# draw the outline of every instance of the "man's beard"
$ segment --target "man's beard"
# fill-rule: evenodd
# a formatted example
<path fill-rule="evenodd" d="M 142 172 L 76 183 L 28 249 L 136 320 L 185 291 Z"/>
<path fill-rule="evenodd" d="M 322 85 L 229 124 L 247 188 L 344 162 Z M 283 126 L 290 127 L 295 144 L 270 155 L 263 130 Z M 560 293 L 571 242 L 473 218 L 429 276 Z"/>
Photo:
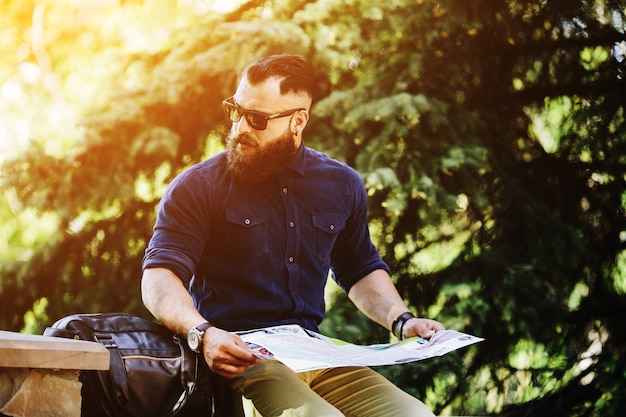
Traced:
<path fill-rule="evenodd" d="M 246 184 L 254 184 L 263 182 L 270 177 L 279 173 L 291 162 L 297 149 L 290 131 L 286 130 L 284 134 L 277 139 L 266 145 L 261 148 L 255 138 L 248 135 L 242 135 L 234 136 L 228 133 L 227 140 L 227 165 L 228 169 L 235 181 Z M 256 148 L 249 152 L 237 146 L 239 142 Z"/>

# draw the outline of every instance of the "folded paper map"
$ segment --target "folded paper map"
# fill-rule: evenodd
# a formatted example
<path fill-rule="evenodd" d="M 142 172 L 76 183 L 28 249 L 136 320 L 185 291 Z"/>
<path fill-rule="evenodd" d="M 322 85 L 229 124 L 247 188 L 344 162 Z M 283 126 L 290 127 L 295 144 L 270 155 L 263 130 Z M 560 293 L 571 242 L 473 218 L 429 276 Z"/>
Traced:
<path fill-rule="evenodd" d="M 398 364 L 412 362 L 443 355 L 451 351 L 485 340 L 478 337 L 452 330 L 439 331 L 428 340 L 416 337 L 393 343 L 362 346 L 349 343 L 339 339 L 331 338 L 322 335 L 305 329 L 297 325 L 283 325 L 242 332 L 238 333 L 259 358 L 263 359 L 280 361 L 295 371 L 299 372 L 331 367 L 350 366 L 376 366 Z"/>

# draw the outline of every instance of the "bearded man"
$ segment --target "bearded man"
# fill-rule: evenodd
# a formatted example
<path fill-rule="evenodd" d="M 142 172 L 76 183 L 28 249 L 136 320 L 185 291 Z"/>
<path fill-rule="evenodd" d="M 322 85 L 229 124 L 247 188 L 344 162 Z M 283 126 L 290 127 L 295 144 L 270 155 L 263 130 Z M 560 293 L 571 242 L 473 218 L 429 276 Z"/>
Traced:
<path fill-rule="evenodd" d="M 362 180 L 352 168 L 304 145 L 302 135 L 309 119 L 314 89 L 313 70 L 307 61 L 295 55 L 273 55 L 255 62 L 245 70 L 234 96 L 223 101 L 224 111 L 233 124 L 227 139 L 227 150 L 186 170 L 171 183 L 161 201 L 153 235 L 143 260 L 142 295 L 145 305 L 163 324 L 180 335 L 187 335 L 191 348 L 201 355 L 211 372 L 226 378 L 230 387 L 253 405 L 254 412 L 266 416 L 394 416 L 434 416 L 423 404 L 368 367 L 343 367 L 296 373 L 277 361 L 259 360 L 235 332 L 276 325 L 295 324 L 316 332 L 325 312 L 324 289 L 329 273 L 359 309 L 369 317 L 401 338 L 413 336 L 429 337 L 445 327 L 437 321 L 413 316 L 393 285 L 386 265 L 372 244 L 368 230 L 366 193 Z"/>

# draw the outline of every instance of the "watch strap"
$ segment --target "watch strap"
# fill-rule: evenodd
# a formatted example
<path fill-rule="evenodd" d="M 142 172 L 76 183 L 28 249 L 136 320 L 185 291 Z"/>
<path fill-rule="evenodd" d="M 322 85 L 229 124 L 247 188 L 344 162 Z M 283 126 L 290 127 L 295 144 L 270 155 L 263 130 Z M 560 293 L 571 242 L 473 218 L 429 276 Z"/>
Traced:
<path fill-rule="evenodd" d="M 392 332 L 399 340 L 403 340 L 403 329 L 406 322 L 411 319 L 416 317 L 413 313 L 408 311 L 399 315 L 396 319 L 392 324 L 392 329 L 391 327 Z"/>
<path fill-rule="evenodd" d="M 194 327 L 194 329 L 198 331 L 199 332 L 203 332 L 207 330 L 209 328 L 214 326 L 209 322 L 205 322 L 201 324 Z"/>

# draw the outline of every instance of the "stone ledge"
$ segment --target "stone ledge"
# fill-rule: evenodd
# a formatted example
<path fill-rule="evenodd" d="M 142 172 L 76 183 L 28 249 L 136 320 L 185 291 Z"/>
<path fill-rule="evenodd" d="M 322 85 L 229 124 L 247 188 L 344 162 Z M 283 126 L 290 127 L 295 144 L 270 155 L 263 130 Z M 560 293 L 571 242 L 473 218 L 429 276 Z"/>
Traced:
<path fill-rule="evenodd" d="M 0 368 L 0 411 L 1 415 L 17 417 L 81 417 L 81 385 L 78 370 L 55 370 L 14 368 Z"/>
<path fill-rule="evenodd" d="M 101 343 L 35 335 L 29 335 L 5 331 L 0 331 L 0 416 L 25 417 L 81 417 L 81 384 L 79 374 L 81 370 L 109 370 L 109 352 Z"/>
<path fill-rule="evenodd" d="M 101 343 L 36 335 L 29 335 L 5 331 L 0 331 L 0 368 L 34 368 L 43 369 L 104 370 L 109 369 L 109 352 Z"/>

